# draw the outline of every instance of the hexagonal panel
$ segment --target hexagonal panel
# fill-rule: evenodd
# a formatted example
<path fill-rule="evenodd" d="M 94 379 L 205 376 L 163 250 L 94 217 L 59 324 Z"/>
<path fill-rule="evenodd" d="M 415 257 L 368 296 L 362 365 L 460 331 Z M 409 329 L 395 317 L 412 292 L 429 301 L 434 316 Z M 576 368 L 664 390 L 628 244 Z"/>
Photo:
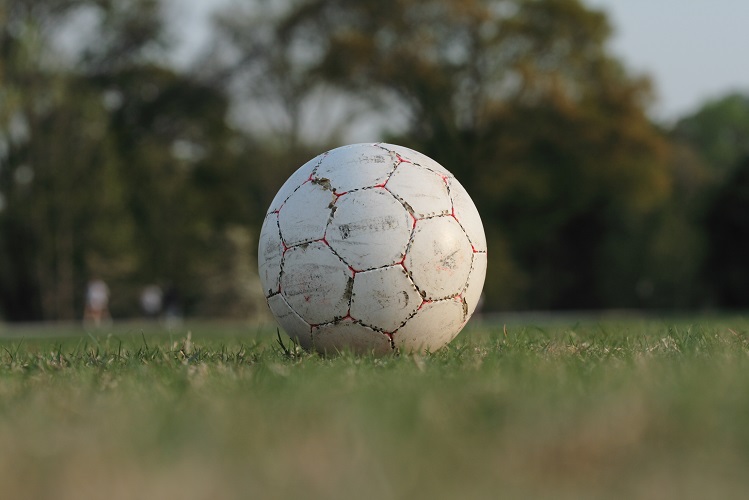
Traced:
<path fill-rule="evenodd" d="M 319 184 L 312 182 L 308 182 L 292 193 L 279 212 L 279 225 L 283 241 L 289 246 L 322 239 L 332 210 L 332 206 L 336 198 L 332 192 Z"/>
<path fill-rule="evenodd" d="M 450 216 L 421 220 L 417 222 L 413 239 L 406 256 L 405 265 L 417 287 L 426 294 L 427 300 L 438 300 L 458 294 L 464 289 L 471 267 L 473 251 L 470 243 L 463 230 L 454 218 Z"/>
<path fill-rule="evenodd" d="M 485 279 L 487 267 L 487 253 L 474 253 L 473 256 L 472 268 L 468 280 L 467 286 L 462 295 L 467 304 L 468 309 L 466 319 L 469 319 L 476 309 L 480 299 Z"/>
<path fill-rule="evenodd" d="M 422 302 L 422 298 L 409 278 L 401 265 L 393 266 L 359 273 L 355 275 L 350 314 L 365 325 L 387 332 L 395 331 L 406 319 L 418 309 Z"/>
<path fill-rule="evenodd" d="M 312 349 L 312 340 L 311 327 L 297 314 L 290 307 L 282 295 L 278 294 L 268 298 L 268 304 L 274 316 L 279 324 L 288 335 L 299 343 L 304 349 Z"/>
<path fill-rule="evenodd" d="M 379 147 L 369 144 L 354 144 L 331 150 L 318 169 L 315 174 L 315 178 L 321 181 L 328 181 L 335 192 L 341 193 L 356 189 L 376 186 L 384 183 L 396 166 L 396 157 Z"/>
<path fill-rule="evenodd" d="M 315 242 L 287 249 L 282 261 L 282 271 L 280 283 L 281 291 L 289 305 L 303 320 L 312 325 L 329 322 L 347 315 L 352 291 L 353 279 L 351 270 L 322 242 Z"/>
<path fill-rule="evenodd" d="M 409 240 L 413 225 L 412 218 L 398 200 L 385 189 L 376 188 L 352 192 L 340 197 L 337 202 L 335 210 L 326 234 L 327 240 L 333 249 L 350 265 L 358 271 L 391 265 L 401 261 Z"/>
<path fill-rule="evenodd" d="M 291 175 L 279 190 L 271 203 L 268 212 L 277 211 L 293 192 L 300 186 L 307 181 L 326 154 L 321 154 L 304 164 Z"/>
<path fill-rule="evenodd" d="M 452 210 L 452 201 L 449 195 L 447 187 L 441 175 L 418 165 L 404 163 L 399 166 L 390 178 L 387 184 L 387 189 L 403 202 L 409 205 L 417 218 L 422 218 L 450 214 Z"/>
<path fill-rule="evenodd" d="M 261 283 L 266 297 L 278 292 L 281 269 L 281 261 L 283 253 L 283 246 L 280 233 L 278 226 L 278 218 L 276 213 L 272 212 L 266 216 L 260 233 L 258 253 L 258 270 Z"/>
<path fill-rule="evenodd" d="M 363 355 L 371 354 L 380 356 L 394 352 L 389 337 L 383 333 L 377 332 L 350 319 L 346 319 L 334 324 L 323 325 L 313 328 L 312 335 L 314 349 L 323 354 L 335 354 L 348 350 L 356 354 Z"/>
<path fill-rule="evenodd" d="M 454 339 L 464 326 L 464 308 L 461 300 L 457 298 L 433 302 L 426 302 L 408 322 L 393 335 L 393 340 L 396 347 L 405 352 L 433 352 L 439 349 Z"/>
<path fill-rule="evenodd" d="M 454 177 L 451 172 L 436 161 L 424 154 L 412 149 L 402 146 L 385 143 L 379 143 L 380 147 L 397 154 L 403 159 L 422 166 L 440 174 L 450 177 Z"/>
<path fill-rule="evenodd" d="M 465 188 L 455 179 L 449 179 L 448 183 L 453 204 L 455 216 L 465 231 L 475 250 L 480 251 L 487 251 L 487 246 L 486 239 L 482 222 L 479 213 Z"/>

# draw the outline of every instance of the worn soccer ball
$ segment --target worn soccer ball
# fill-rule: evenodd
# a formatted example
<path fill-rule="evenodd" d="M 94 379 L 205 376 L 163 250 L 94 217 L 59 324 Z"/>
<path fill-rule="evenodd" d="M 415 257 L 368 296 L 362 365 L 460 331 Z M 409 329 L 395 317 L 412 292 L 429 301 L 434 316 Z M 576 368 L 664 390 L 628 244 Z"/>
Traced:
<path fill-rule="evenodd" d="M 323 153 L 300 167 L 279 190 L 266 214 L 259 240 L 259 274 L 268 305 L 281 327 L 304 348 L 324 353 L 347 351 L 380 355 L 398 350 L 409 352 L 433 352 L 450 342 L 463 328 L 475 310 L 481 294 L 487 266 L 486 241 L 480 216 L 467 192 L 449 171 L 422 153 L 400 146 L 379 143 L 348 145 Z"/>

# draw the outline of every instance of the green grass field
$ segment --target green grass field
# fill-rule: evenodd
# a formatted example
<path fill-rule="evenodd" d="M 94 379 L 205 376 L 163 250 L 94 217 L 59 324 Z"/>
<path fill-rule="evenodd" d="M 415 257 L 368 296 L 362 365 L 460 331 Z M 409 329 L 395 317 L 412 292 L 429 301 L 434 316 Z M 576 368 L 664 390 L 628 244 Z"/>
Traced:
<path fill-rule="evenodd" d="M 627 318 L 546 321 L 542 324 L 470 325 L 449 347 L 431 355 L 376 359 L 347 356 L 327 358 L 281 349 L 274 330 L 231 325 L 189 324 L 169 333 L 147 325 L 124 325 L 88 334 L 75 327 L 0 327 L 0 499 L 90 499 L 409 498 L 648 498 L 659 499 L 746 498 L 749 479 L 749 320 L 737 317 L 666 320 Z"/>

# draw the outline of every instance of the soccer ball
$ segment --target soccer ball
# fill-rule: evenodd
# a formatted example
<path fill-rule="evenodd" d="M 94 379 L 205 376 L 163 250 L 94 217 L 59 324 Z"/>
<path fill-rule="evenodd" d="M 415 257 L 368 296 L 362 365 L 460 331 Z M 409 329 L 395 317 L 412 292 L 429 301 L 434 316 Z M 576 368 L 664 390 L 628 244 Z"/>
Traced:
<path fill-rule="evenodd" d="M 463 328 L 477 306 L 485 278 L 487 262 L 486 240 L 480 216 L 467 192 L 449 171 L 420 152 L 396 145 L 379 143 L 348 145 L 323 153 L 300 167 L 279 190 L 266 214 L 259 239 L 259 275 L 270 309 L 282 328 L 305 349 L 326 353 L 342 351 L 380 355 L 399 350 L 409 352 L 433 352 L 450 342 Z"/>

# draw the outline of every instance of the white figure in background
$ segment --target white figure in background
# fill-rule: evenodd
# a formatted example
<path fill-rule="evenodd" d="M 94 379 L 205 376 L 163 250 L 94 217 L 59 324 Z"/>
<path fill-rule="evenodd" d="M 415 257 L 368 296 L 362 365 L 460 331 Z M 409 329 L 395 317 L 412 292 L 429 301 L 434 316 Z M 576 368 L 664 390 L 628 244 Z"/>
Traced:
<path fill-rule="evenodd" d="M 153 284 L 145 287 L 141 292 L 140 301 L 141 308 L 145 316 L 150 319 L 156 319 L 162 310 L 163 294 L 162 288 L 157 285 Z"/>
<path fill-rule="evenodd" d="M 92 324 L 96 327 L 111 323 L 111 317 L 108 306 L 110 292 L 109 288 L 105 282 L 98 278 L 88 281 L 86 292 L 86 301 L 84 313 L 84 323 L 88 324 Z"/>

